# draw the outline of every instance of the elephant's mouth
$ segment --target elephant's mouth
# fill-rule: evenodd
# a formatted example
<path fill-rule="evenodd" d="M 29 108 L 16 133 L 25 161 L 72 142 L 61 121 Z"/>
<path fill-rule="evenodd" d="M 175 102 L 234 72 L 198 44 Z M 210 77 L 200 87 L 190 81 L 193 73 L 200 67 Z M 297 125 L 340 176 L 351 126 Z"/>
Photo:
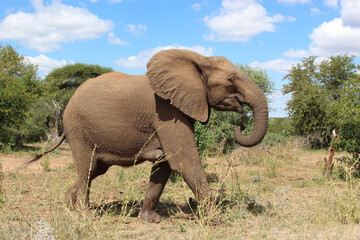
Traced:
<path fill-rule="evenodd" d="M 242 102 L 238 96 L 235 96 L 234 98 L 236 102 L 235 107 L 236 105 L 236 112 L 240 114 L 242 114 L 244 110 L 243 109 Z"/>
<path fill-rule="evenodd" d="M 225 99 L 219 103 L 214 106 L 213 106 L 216 110 L 225 111 L 231 111 L 239 113 L 243 113 L 243 108 L 241 99 L 237 96 L 232 96 L 230 97 Z"/>

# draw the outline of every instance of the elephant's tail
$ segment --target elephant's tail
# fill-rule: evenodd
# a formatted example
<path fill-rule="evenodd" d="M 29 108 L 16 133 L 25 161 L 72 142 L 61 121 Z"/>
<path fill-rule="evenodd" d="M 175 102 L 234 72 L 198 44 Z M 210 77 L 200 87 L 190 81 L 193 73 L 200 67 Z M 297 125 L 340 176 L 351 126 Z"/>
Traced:
<path fill-rule="evenodd" d="M 36 156 L 32 159 L 26 162 L 18 168 L 18 170 L 22 169 L 26 167 L 32 163 L 37 161 L 38 160 L 43 156 L 48 153 L 49 153 L 53 151 L 62 144 L 62 143 L 66 138 L 65 133 L 64 131 L 61 137 L 52 148 L 41 153 L 36 154 Z"/>

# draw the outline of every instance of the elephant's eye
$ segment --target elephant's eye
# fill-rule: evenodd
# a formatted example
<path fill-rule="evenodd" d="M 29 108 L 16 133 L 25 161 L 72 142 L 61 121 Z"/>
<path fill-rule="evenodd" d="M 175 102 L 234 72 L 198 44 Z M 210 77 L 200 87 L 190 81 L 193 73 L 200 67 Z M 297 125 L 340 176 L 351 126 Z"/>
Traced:
<path fill-rule="evenodd" d="M 236 78 L 234 75 L 232 75 L 227 79 L 231 82 L 235 82 Z"/>

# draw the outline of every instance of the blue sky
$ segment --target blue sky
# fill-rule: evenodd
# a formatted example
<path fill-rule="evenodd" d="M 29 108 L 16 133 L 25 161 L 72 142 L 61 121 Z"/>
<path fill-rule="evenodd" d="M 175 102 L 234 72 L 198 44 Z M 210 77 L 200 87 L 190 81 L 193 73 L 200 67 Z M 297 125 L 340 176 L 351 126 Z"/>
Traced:
<path fill-rule="evenodd" d="M 283 117 L 287 115 L 285 109 L 288 96 L 282 96 L 281 89 L 286 82 L 283 78 L 292 65 L 311 55 L 318 56 L 320 60 L 332 55 L 345 54 L 360 56 L 360 0 L 208 0 L 58 0 L 10 0 L 0 2 L 0 42 L 17 47 L 17 51 L 39 66 L 39 74 L 44 76 L 54 68 L 77 62 L 102 65 L 130 74 L 144 74 L 146 63 L 153 54 L 160 50 L 172 48 L 183 48 L 192 50 L 206 56 L 225 56 L 234 63 L 247 64 L 256 68 L 265 69 L 275 84 L 276 90 L 272 96 L 270 117 Z"/>

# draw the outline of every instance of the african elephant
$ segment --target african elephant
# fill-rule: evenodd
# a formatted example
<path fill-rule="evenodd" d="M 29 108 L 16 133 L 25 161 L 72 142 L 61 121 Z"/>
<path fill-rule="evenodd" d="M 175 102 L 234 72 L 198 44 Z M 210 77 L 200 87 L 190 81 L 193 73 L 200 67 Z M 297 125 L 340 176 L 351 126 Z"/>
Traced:
<path fill-rule="evenodd" d="M 241 146 L 254 146 L 262 140 L 267 130 L 268 116 L 268 107 L 264 93 L 246 74 L 224 57 L 205 57 L 191 51 L 174 49 L 157 52 L 148 62 L 146 75 L 135 76 L 117 72 L 108 73 L 86 81 L 78 88 L 66 107 L 63 116 L 64 134 L 53 148 L 36 156 L 35 160 L 58 147 L 66 137 L 71 149 L 78 176 L 78 180 L 70 188 L 65 195 L 66 201 L 72 208 L 88 205 L 91 181 L 98 176 L 104 174 L 111 165 L 130 166 L 146 161 L 154 163 L 151 172 L 150 181 L 139 215 L 144 221 L 159 222 L 161 217 L 153 210 L 172 171 L 179 173 L 193 192 L 198 200 L 203 200 L 208 196 L 210 189 L 203 170 L 197 149 L 194 134 L 194 121 L 207 122 L 211 108 L 223 111 L 233 111 L 241 113 L 243 104 L 249 105 L 253 112 L 254 120 L 254 130 L 248 135 L 242 135 L 240 126 L 235 129 L 235 138 Z"/>

